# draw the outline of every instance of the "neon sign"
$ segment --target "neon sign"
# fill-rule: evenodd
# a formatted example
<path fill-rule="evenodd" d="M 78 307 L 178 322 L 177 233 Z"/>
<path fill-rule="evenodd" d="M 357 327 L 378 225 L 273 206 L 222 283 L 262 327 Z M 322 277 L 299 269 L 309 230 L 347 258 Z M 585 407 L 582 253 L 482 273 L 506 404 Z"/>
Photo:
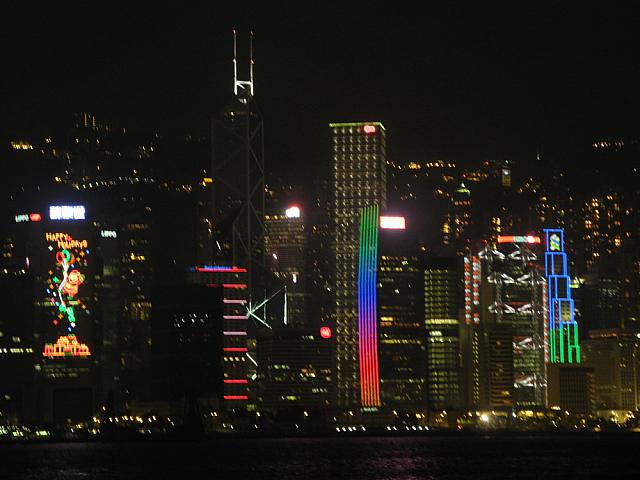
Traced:
<path fill-rule="evenodd" d="M 77 205 L 75 206 L 49 206 L 49 218 L 52 220 L 85 220 L 85 207 L 81 205 Z"/>
<path fill-rule="evenodd" d="M 378 227 L 379 207 L 376 205 L 360 209 L 359 269 L 358 274 L 358 296 L 359 356 L 361 403 L 363 407 L 377 407 L 381 406 L 380 395 L 377 337 L 377 268 L 378 246 Z"/>
<path fill-rule="evenodd" d="M 66 336 L 61 336 L 55 344 L 47 343 L 44 348 L 43 356 L 48 357 L 87 357 L 91 355 L 90 351 L 87 345 L 78 342 L 75 335 L 71 334 Z"/>
<path fill-rule="evenodd" d="M 59 249 L 71 249 L 76 248 L 81 249 L 85 249 L 89 246 L 87 240 L 75 240 L 69 235 L 65 233 L 57 232 L 58 233 L 45 232 L 45 240 L 52 242 L 56 242 Z"/>
<path fill-rule="evenodd" d="M 49 251 L 54 252 L 55 267 L 49 270 L 50 277 L 47 282 L 46 292 L 50 297 L 50 303 L 54 310 L 54 318 L 52 322 L 55 328 L 65 330 L 65 334 L 61 335 L 55 343 L 46 343 L 42 355 L 46 357 L 89 356 L 90 352 L 88 347 L 78 341 L 74 333 L 78 322 L 77 313 L 81 311 L 87 311 L 87 307 L 79 296 L 79 291 L 86 279 L 80 270 L 87 266 L 87 257 L 89 253 L 87 240 L 77 240 L 67 233 L 59 232 L 45 232 L 45 238 Z"/>
<path fill-rule="evenodd" d="M 330 328 L 331 327 L 324 326 L 320 328 L 320 334 L 321 338 L 328 339 L 332 337 L 332 332 Z"/>
<path fill-rule="evenodd" d="M 101 237 L 104 238 L 117 238 L 117 232 L 112 230 L 101 230 Z"/>
<path fill-rule="evenodd" d="M 498 236 L 497 241 L 499 243 L 521 243 L 538 244 L 542 243 L 540 237 L 536 236 L 529 235 L 527 236 Z"/>
<path fill-rule="evenodd" d="M 28 221 L 35 222 L 39 222 L 43 219 L 40 213 L 32 213 L 28 214 L 19 214 L 15 216 L 15 223 L 30 222 Z"/>
<path fill-rule="evenodd" d="M 373 125 L 364 125 L 363 128 L 363 132 L 368 135 L 375 134 L 376 130 L 376 127 Z"/>

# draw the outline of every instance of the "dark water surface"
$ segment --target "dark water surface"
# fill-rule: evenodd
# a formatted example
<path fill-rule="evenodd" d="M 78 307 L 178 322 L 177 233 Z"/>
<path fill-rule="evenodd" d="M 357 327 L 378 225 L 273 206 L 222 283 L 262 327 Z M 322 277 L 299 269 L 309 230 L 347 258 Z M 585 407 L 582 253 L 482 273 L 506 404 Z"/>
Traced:
<path fill-rule="evenodd" d="M 640 478 L 640 435 L 620 436 L 567 436 L 461 437 L 455 436 L 433 437 L 366 437 L 348 438 L 218 439 L 205 442 L 161 442 L 12 444 L 0 445 L 0 479 L 188 479 L 259 480 L 328 479 L 370 480 L 429 479 L 554 479 L 576 478 L 585 479 Z"/>

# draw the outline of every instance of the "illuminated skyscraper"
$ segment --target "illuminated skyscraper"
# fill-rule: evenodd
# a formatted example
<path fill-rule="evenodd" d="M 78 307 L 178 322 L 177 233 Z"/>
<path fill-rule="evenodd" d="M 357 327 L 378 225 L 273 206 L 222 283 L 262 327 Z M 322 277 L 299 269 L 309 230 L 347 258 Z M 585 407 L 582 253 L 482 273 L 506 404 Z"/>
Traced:
<path fill-rule="evenodd" d="M 333 198 L 334 268 L 333 289 L 335 296 L 335 306 L 333 317 L 336 342 L 336 398 L 338 406 L 352 407 L 361 405 L 358 301 L 359 245 L 362 225 L 360 219 L 364 209 L 373 207 L 377 210 L 386 206 L 386 130 L 380 122 L 364 123 L 340 123 L 330 124 L 333 177 Z M 369 221 L 377 231 L 377 212 Z M 370 406 L 378 406 L 375 398 Z"/>
<path fill-rule="evenodd" d="M 273 321 L 270 317 L 268 323 L 280 325 L 279 321 L 295 327 L 302 327 L 306 325 L 308 312 L 307 305 L 308 300 L 307 285 L 307 252 L 309 239 L 300 208 L 293 205 L 280 215 L 266 215 L 265 220 L 265 253 L 267 268 L 272 275 L 275 288 L 283 288 L 283 295 L 276 297 L 284 300 L 283 309 L 278 311 Z M 269 304 L 269 312 L 274 312 L 273 305 L 275 298 Z"/>
<path fill-rule="evenodd" d="M 545 274 L 547 281 L 546 301 L 548 312 L 548 328 L 546 332 L 548 348 L 547 354 L 549 363 L 580 363 L 580 348 L 578 340 L 578 325 L 575 319 L 575 312 L 574 301 L 571 295 L 571 280 L 568 274 L 567 256 L 564 250 L 564 231 L 560 229 L 545 229 Z"/>
<path fill-rule="evenodd" d="M 460 330 L 460 312 L 462 305 L 462 295 L 456 258 L 436 258 L 428 260 L 424 273 L 424 299 L 425 309 L 424 314 L 427 339 L 427 402 L 429 410 L 438 411 L 459 408 L 461 399 L 460 391 L 461 383 Z"/>
<path fill-rule="evenodd" d="M 471 232 L 471 219 L 472 215 L 471 208 L 471 191 L 462 183 L 454 192 L 451 198 L 451 202 L 442 229 L 444 245 L 451 245 L 459 255 L 463 255 L 468 244 Z"/>
<path fill-rule="evenodd" d="M 544 407 L 546 400 L 545 336 L 546 315 L 545 302 L 545 288 L 546 280 L 542 274 L 540 236 L 500 236 L 496 243 L 488 244 L 476 255 L 465 258 L 465 321 L 469 326 L 470 333 L 466 348 L 473 353 L 466 352 L 468 384 L 471 388 L 470 402 L 483 408 Z"/>
<path fill-rule="evenodd" d="M 425 334 L 422 318 L 422 285 L 420 264 L 415 250 L 413 232 L 406 229 L 401 217 L 382 216 L 380 220 L 379 241 L 379 253 L 377 279 L 377 315 L 379 346 L 378 345 L 381 401 L 383 406 L 404 411 L 416 411 L 423 408 L 425 397 L 426 357 Z"/>

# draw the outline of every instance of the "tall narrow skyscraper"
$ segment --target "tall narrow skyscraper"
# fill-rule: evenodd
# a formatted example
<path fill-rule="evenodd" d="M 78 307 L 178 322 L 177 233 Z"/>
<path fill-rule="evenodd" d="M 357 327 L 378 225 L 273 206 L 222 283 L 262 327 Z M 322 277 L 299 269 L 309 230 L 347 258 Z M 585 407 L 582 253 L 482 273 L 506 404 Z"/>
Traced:
<path fill-rule="evenodd" d="M 427 343 L 427 404 L 430 411 L 453 410 L 461 406 L 460 315 L 462 295 L 460 290 L 457 260 L 455 257 L 428 258 L 424 273 L 424 323 L 426 327 Z"/>
<path fill-rule="evenodd" d="M 386 206 L 386 130 L 380 122 L 363 123 L 330 123 L 333 176 L 333 223 L 334 243 L 333 247 L 335 271 L 332 283 L 335 296 L 333 319 L 335 326 L 336 350 L 336 400 L 339 407 L 361 406 L 360 389 L 358 298 L 358 267 L 361 209 L 374 205 L 382 209 Z"/>

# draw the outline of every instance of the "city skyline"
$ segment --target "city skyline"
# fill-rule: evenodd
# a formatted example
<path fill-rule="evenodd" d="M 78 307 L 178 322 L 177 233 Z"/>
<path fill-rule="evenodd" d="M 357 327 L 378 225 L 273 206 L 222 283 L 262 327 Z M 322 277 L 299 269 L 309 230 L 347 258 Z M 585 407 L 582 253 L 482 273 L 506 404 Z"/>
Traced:
<path fill-rule="evenodd" d="M 465 477 L 481 474 L 472 459 L 537 474 L 547 457 L 521 459 L 536 435 L 545 436 L 547 454 L 573 459 L 557 472 L 582 467 L 575 451 L 596 461 L 617 462 L 620 452 L 592 455 L 584 442 L 615 432 L 621 443 L 640 431 L 640 131 L 635 117 L 640 105 L 640 48 L 635 36 L 637 13 L 620 2 L 589 10 L 581 4 L 423 5 L 350 4 L 307 7 L 282 2 L 276 5 L 175 6 L 171 9 L 149 5 L 11 7 L 12 24 L 3 34 L 8 70 L 0 81 L 7 105 L 0 117 L 0 443 L 26 442 L 36 452 L 41 441 L 83 441 L 74 458 L 135 439 L 167 440 L 179 450 L 194 440 L 224 443 L 230 455 L 214 447 L 200 460 L 180 462 L 185 474 L 211 461 L 237 469 L 230 476 L 272 471 L 287 480 L 290 466 L 320 478 L 352 477 L 350 470 L 328 474 L 324 468 L 373 460 L 365 478 L 397 478 L 389 466 L 428 460 L 436 447 L 449 456 L 463 452 Z M 278 462 L 251 444 L 304 436 L 312 443 L 329 436 L 337 456 L 303 446 L 307 459 Z M 516 459 L 482 453 L 478 447 L 438 441 L 446 435 L 455 443 L 464 435 L 486 449 L 500 437 L 521 453 Z M 390 462 L 374 463 L 395 444 L 402 453 Z M 418 449 L 397 437 L 416 437 Z M 338 446 L 344 438 L 354 439 L 351 449 Z M 37 461 L 22 461 L 27 472 Z"/>

